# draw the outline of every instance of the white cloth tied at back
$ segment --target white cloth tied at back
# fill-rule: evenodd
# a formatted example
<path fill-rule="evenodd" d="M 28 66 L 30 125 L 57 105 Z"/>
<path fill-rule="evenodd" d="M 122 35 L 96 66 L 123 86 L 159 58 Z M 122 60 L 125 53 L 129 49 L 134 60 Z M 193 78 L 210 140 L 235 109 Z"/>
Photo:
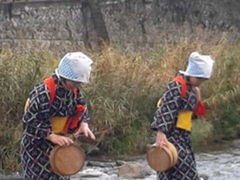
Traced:
<path fill-rule="evenodd" d="M 86 83 L 90 82 L 89 81 L 91 70 L 91 65 L 93 62 L 90 58 L 81 52 L 70 52 L 72 53 L 67 53 L 61 60 L 58 66 L 58 67 L 55 71 L 57 75 L 67 79 L 70 80 L 78 82 Z"/>
<path fill-rule="evenodd" d="M 192 52 L 189 57 L 188 61 L 188 65 L 186 71 L 181 71 L 179 72 L 187 76 L 197 77 L 210 79 L 209 78 L 211 77 L 214 61 L 211 57 L 212 56 L 207 55 L 203 55 L 197 52 Z"/>

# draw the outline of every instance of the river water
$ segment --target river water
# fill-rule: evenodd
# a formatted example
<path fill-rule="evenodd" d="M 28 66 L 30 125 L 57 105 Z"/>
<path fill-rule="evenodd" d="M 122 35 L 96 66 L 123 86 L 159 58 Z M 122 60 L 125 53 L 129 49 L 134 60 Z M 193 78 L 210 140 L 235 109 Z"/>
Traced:
<path fill-rule="evenodd" d="M 204 177 L 204 180 L 240 180 L 240 148 L 235 148 L 219 151 L 214 151 L 206 153 L 200 153 L 196 154 L 196 158 L 198 171 L 201 176 Z M 102 164 L 98 162 L 94 165 L 94 162 L 92 162 L 92 166 L 85 166 L 78 174 L 71 178 L 71 180 L 80 180 L 78 179 L 85 180 L 130 180 L 124 178 L 118 177 L 117 172 L 118 174 L 118 169 L 114 162 L 106 162 Z M 135 162 L 138 162 L 142 164 L 146 167 L 148 173 L 145 178 L 139 179 L 134 180 L 156 180 L 156 176 L 155 171 L 149 168 L 143 155 L 142 157 L 136 159 Z"/>
<path fill-rule="evenodd" d="M 197 153 L 196 156 L 197 166 L 199 174 L 206 178 L 203 180 L 240 180 L 240 147 L 230 148 L 226 150 L 217 151 L 213 151 L 205 153 Z M 77 174 L 71 177 L 71 180 L 129 180 L 129 179 L 118 177 L 118 165 L 126 163 L 129 161 L 94 161 L 90 160 L 85 162 L 86 163 L 83 169 Z M 138 179 L 134 180 L 156 180 L 156 176 L 155 171 L 148 166 L 144 156 L 140 156 L 131 161 L 142 164 L 145 170 L 146 169 L 147 173 L 144 178 Z M 15 175 L 11 174 L 12 175 L 5 176 L 0 174 L 0 180 L 4 180 L 8 179 L 15 180 L 21 180 L 20 176 L 15 173 Z"/>

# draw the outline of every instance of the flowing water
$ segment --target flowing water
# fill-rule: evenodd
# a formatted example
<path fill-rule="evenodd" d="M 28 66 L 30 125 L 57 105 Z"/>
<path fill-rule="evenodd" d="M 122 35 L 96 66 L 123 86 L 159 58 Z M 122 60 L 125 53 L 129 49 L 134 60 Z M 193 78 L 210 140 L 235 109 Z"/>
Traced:
<path fill-rule="evenodd" d="M 230 148 L 226 150 L 217 151 L 213 151 L 206 153 L 200 153 L 196 154 L 196 158 L 198 170 L 199 174 L 206 178 L 203 180 L 240 180 L 240 148 Z M 71 180 L 129 180 L 129 179 L 118 177 L 118 170 L 119 164 L 127 163 L 124 161 L 87 161 L 83 169 L 77 174 L 71 177 Z M 144 168 L 147 172 L 144 178 L 134 180 L 156 180 L 155 171 L 149 168 L 143 155 L 135 159 L 134 162 L 140 163 Z M 0 180 L 6 179 L 17 180 L 21 179 L 17 173 L 6 176 L 0 175 Z M 134 178 L 129 178 L 132 179 Z"/>
<path fill-rule="evenodd" d="M 240 180 L 240 148 L 234 148 L 230 149 L 221 151 L 214 151 L 206 153 L 200 153 L 196 154 L 196 158 L 198 171 L 201 176 L 204 177 L 204 180 Z M 71 180 L 79 180 L 77 179 L 86 180 L 128 180 L 117 176 L 118 170 L 115 162 L 107 162 L 103 163 L 99 162 L 92 162 L 90 166 L 85 166 L 82 171 L 78 173 L 78 174 L 71 178 Z M 135 180 L 156 180 L 155 171 L 151 170 L 148 166 L 143 156 L 142 158 L 135 159 L 135 162 L 139 162 L 146 168 L 148 173 L 145 177 L 140 179 Z"/>

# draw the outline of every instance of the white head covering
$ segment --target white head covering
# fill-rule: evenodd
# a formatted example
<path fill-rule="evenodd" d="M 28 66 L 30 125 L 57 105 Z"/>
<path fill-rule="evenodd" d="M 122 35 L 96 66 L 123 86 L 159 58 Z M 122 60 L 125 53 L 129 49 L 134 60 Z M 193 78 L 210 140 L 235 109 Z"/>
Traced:
<path fill-rule="evenodd" d="M 57 69 L 55 71 L 58 76 L 74 81 L 79 82 L 88 83 L 89 81 L 91 70 L 91 65 L 93 61 L 87 56 L 81 52 L 70 52 L 72 53 L 67 53 L 61 60 L 59 64 Z"/>
<path fill-rule="evenodd" d="M 188 61 L 188 65 L 186 71 L 178 71 L 181 73 L 187 76 L 198 77 L 203 78 L 207 78 L 207 79 L 211 77 L 212 70 L 214 62 L 215 61 L 211 58 L 212 57 L 208 55 L 204 55 L 197 53 L 199 52 L 192 52 L 189 57 Z"/>

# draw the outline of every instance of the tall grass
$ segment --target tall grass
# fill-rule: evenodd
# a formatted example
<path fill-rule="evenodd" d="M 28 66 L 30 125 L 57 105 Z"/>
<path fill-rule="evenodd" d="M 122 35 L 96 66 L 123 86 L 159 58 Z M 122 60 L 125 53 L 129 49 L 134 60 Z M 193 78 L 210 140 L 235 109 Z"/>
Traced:
<path fill-rule="evenodd" d="M 153 113 L 156 109 L 156 102 L 163 92 L 167 82 L 173 78 L 180 69 L 184 70 L 187 62 L 188 55 L 193 51 L 197 51 L 212 55 L 216 59 L 214 69 L 213 78 L 202 85 L 203 97 L 207 105 L 208 114 L 205 118 L 194 121 L 193 136 L 194 146 L 205 145 L 211 140 L 235 138 L 239 136 L 240 129 L 239 114 L 240 109 L 239 104 L 240 97 L 239 84 L 240 52 L 238 51 L 240 43 L 228 44 L 220 38 L 219 42 L 215 40 L 207 42 L 190 39 L 184 39 L 177 43 L 168 43 L 162 44 L 146 51 L 130 52 L 120 48 L 111 46 L 104 48 L 100 54 L 85 51 L 94 61 L 91 83 L 83 87 L 89 106 L 91 118 L 91 127 L 98 136 L 97 140 L 100 148 L 108 154 L 113 155 L 131 155 L 144 152 L 147 144 L 151 142 L 150 138 L 154 135 L 149 129 Z M 25 101 L 29 91 L 33 85 L 49 75 L 56 66 L 59 58 L 56 54 L 47 52 L 14 52 L 10 50 L 4 50 L 0 52 L 0 81 L 1 85 L 0 94 L 0 112 L 2 116 L 1 120 L 0 139 L 0 170 L 15 170 L 19 168 L 19 156 L 18 151 L 19 141 L 21 134 L 21 118 Z"/>
<path fill-rule="evenodd" d="M 212 122 L 214 126 L 214 132 L 218 139 L 223 139 L 221 138 L 228 139 L 235 138 L 240 136 L 240 125 L 239 118 L 240 110 L 239 106 L 240 100 L 240 89 L 239 82 L 240 72 L 239 68 L 240 64 L 240 55 L 239 51 L 240 45 L 238 42 L 237 44 L 233 44 L 221 47 L 221 50 L 218 57 L 219 61 L 215 64 L 215 72 L 213 78 L 214 80 L 207 86 L 206 91 L 208 95 L 206 102 L 211 108 L 212 112 L 209 117 Z"/>
<path fill-rule="evenodd" d="M 152 108 L 158 94 L 156 90 L 159 85 L 154 83 L 152 77 L 154 76 L 154 72 L 150 69 L 148 60 L 139 55 L 131 56 L 123 54 L 115 49 L 110 48 L 106 48 L 101 55 L 95 56 L 96 62 L 92 84 L 88 87 L 87 96 L 90 100 L 89 103 L 91 108 L 94 125 L 99 131 L 107 130 L 106 138 L 103 143 L 103 147 L 112 152 L 120 154 L 126 152 L 133 153 L 143 149 L 144 145 L 147 143 L 149 121 Z M 159 80 L 156 75 L 155 81 Z"/>
<path fill-rule="evenodd" d="M 93 82 L 88 89 L 91 107 L 95 107 L 92 111 L 92 117 L 95 128 L 101 131 L 107 130 L 105 138 L 102 142 L 103 147 L 110 151 L 118 154 L 127 153 L 143 152 L 146 145 L 152 135 L 149 130 L 149 126 L 156 104 L 156 102 L 163 92 L 167 82 L 173 78 L 180 69 L 185 69 L 188 55 L 193 51 L 198 51 L 207 54 L 211 54 L 215 61 L 214 73 L 212 79 L 204 83 L 201 87 L 207 108 L 207 116 L 203 119 L 194 120 L 193 137 L 194 146 L 206 145 L 212 141 L 217 140 L 235 138 L 239 137 L 239 124 L 238 120 L 239 116 L 239 87 L 238 82 L 240 62 L 238 48 L 240 43 L 231 44 L 227 43 L 220 37 L 220 41 L 208 42 L 209 43 L 184 39 L 182 42 L 171 44 L 165 44 L 149 51 L 144 51 L 136 53 L 129 53 L 122 50 L 107 48 L 101 54 L 94 57 L 96 64 L 93 78 Z M 233 110 L 230 113 L 229 109 Z"/>
<path fill-rule="evenodd" d="M 39 53 L 35 52 L 28 53 L 14 52 L 10 50 L 3 50 L 0 55 L 0 105 L 1 103 L 0 110 L 1 117 L 0 124 L 1 122 L 0 131 L 0 170 L 14 170 L 19 169 L 19 153 L 18 155 L 19 147 L 19 143 L 21 135 L 21 120 L 23 112 L 23 108 L 28 95 L 29 91 L 33 86 L 37 82 L 46 74 L 48 69 L 46 65 L 51 64 L 51 57 L 52 56 L 48 55 L 47 62 L 43 53 Z"/>

